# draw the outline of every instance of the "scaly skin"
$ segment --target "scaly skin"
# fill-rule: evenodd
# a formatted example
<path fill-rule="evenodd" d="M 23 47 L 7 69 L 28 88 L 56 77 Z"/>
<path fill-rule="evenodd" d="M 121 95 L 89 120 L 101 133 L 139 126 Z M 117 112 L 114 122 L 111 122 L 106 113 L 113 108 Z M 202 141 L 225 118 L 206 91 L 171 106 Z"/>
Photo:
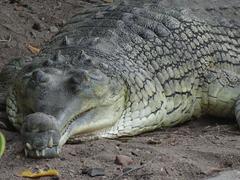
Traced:
<path fill-rule="evenodd" d="M 86 139 L 105 137 L 110 138 L 135 135 L 158 128 L 168 127 L 185 122 L 191 118 L 206 114 L 224 117 L 234 117 L 236 112 L 238 122 L 240 115 L 240 107 L 238 102 L 240 80 L 239 76 L 240 68 L 240 34 L 239 27 L 233 23 L 226 24 L 217 23 L 213 24 L 197 18 L 189 10 L 163 9 L 154 4 L 149 4 L 142 7 L 120 5 L 100 8 L 98 12 L 88 12 L 82 15 L 76 15 L 52 40 L 42 51 L 40 55 L 33 58 L 32 63 L 27 63 L 18 72 L 10 87 L 7 103 L 7 110 L 10 120 L 16 128 L 20 130 L 26 145 L 26 155 L 34 157 L 52 157 L 58 155 L 61 147 L 71 135 L 79 134 Z"/>

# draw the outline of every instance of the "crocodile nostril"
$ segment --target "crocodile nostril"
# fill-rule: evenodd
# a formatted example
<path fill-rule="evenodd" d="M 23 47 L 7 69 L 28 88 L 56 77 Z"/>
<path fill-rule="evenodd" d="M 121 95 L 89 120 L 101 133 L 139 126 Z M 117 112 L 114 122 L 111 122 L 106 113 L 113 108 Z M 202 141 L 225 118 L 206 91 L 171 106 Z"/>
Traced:
<path fill-rule="evenodd" d="M 43 66 L 49 66 L 53 65 L 53 61 L 48 59 L 49 60 L 46 60 L 43 64 Z"/>
<path fill-rule="evenodd" d="M 37 82 L 47 82 L 49 80 L 49 76 L 48 78 L 47 74 L 40 70 L 37 70 L 33 72 L 32 75 L 33 80 L 35 80 Z"/>

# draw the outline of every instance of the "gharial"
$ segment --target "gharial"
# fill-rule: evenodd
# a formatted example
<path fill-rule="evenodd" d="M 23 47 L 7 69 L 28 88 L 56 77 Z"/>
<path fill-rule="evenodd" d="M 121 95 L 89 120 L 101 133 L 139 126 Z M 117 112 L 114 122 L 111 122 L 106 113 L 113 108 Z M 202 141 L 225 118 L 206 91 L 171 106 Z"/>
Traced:
<path fill-rule="evenodd" d="M 173 126 L 204 114 L 208 114 L 223 117 L 235 117 L 240 125 L 240 26 L 232 22 L 222 22 L 210 23 L 203 19 L 196 17 L 192 11 L 186 9 L 168 8 L 163 8 L 156 3 L 139 4 L 135 6 L 121 3 L 98 8 L 97 10 L 78 14 L 72 18 L 52 40 L 49 44 L 44 47 L 39 55 L 29 58 L 14 59 L 1 71 L 1 81 L 8 89 L 8 95 L 6 99 L 6 108 L 9 120 L 22 135 L 25 146 L 26 155 L 32 157 L 54 157 L 59 155 L 61 148 L 70 137 L 77 134 L 85 139 L 104 138 L 115 138 L 123 136 L 131 136 L 156 129 Z"/>

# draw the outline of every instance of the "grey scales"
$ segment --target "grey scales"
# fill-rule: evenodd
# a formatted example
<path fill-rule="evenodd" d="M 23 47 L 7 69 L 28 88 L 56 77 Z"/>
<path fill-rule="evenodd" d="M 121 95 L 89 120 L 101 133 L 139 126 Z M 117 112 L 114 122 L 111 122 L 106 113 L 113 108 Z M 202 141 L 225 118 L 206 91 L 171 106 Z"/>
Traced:
<path fill-rule="evenodd" d="M 41 158 L 58 156 L 62 147 L 70 137 L 77 136 L 85 140 L 99 138 L 116 138 L 124 136 L 133 136 L 145 132 L 176 125 L 205 114 L 221 117 L 235 118 L 240 125 L 240 27 L 237 23 L 225 21 L 210 22 L 203 18 L 196 16 L 190 9 L 172 8 L 163 8 L 156 2 L 150 1 L 146 3 L 138 3 L 134 4 L 118 3 L 101 7 L 75 15 L 61 30 L 41 51 L 38 56 L 17 58 L 11 61 L 3 70 L 0 75 L 0 79 L 8 90 L 6 102 L 6 108 L 10 122 L 22 134 L 26 156 Z"/>

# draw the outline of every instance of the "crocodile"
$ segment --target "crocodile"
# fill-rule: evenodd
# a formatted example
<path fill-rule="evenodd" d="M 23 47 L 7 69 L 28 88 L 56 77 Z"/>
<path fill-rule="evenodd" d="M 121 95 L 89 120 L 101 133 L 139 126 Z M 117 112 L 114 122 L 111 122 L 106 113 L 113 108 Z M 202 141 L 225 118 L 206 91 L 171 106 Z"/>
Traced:
<path fill-rule="evenodd" d="M 62 147 L 69 138 L 76 136 L 84 140 L 100 138 L 116 138 L 126 136 L 133 136 L 142 133 L 181 124 L 195 117 L 199 117 L 206 114 L 219 117 L 235 118 L 240 125 L 240 27 L 237 22 L 228 20 L 220 21 L 208 21 L 190 9 L 180 8 L 162 7 L 158 2 L 146 1 L 147 3 L 126 4 L 122 2 L 100 7 L 75 15 L 71 19 L 36 56 L 17 58 L 11 61 L 1 72 L 0 79 L 7 91 L 6 106 L 9 121 L 21 134 L 25 148 L 25 155 L 36 158 L 55 157 L 59 155 Z"/>

